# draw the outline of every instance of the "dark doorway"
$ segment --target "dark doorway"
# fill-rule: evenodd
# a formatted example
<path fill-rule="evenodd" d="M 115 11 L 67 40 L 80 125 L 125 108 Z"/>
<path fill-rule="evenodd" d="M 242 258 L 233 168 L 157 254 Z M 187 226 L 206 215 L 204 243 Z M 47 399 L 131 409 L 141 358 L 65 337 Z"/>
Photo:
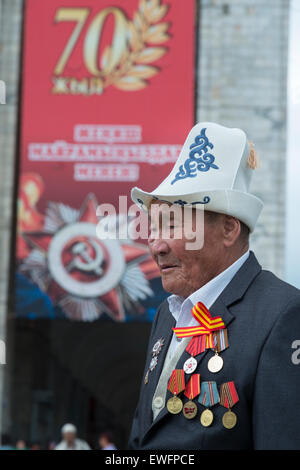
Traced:
<path fill-rule="evenodd" d="M 15 319 L 9 321 L 9 329 L 14 345 L 10 360 L 10 367 L 6 370 L 9 375 L 10 391 L 9 403 L 11 428 L 10 433 L 14 441 L 21 438 L 30 443 L 39 442 L 44 449 L 50 441 L 60 441 L 60 429 L 65 422 L 72 422 L 77 426 L 79 437 L 85 439 L 94 448 L 98 448 L 98 435 L 104 431 L 112 431 L 118 448 L 125 449 L 138 396 L 144 365 L 146 350 L 151 323 L 126 323 L 120 324 L 107 321 L 99 321 L 91 323 L 77 323 L 64 320 L 41 320 Z"/>

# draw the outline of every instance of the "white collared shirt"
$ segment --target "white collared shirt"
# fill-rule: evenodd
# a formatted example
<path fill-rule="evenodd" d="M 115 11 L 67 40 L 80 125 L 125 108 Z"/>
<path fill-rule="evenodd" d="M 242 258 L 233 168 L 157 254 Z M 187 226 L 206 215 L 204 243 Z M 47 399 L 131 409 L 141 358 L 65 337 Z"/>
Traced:
<path fill-rule="evenodd" d="M 201 301 L 209 309 L 229 283 L 237 272 L 248 258 L 249 256 L 249 250 L 225 270 L 206 284 L 185 299 L 183 297 L 176 295 L 172 295 L 167 298 L 169 305 L 169 309 L 176 321 L 176 327 L 185 327 L 198 325 L 197 321 L 194 318 L 191 313 L 191 309 L 197 302 Z M 172 339 L 167 355 L 171 356 L 180 342 L 180 338 L 178 340 L 174 332 Z"/>

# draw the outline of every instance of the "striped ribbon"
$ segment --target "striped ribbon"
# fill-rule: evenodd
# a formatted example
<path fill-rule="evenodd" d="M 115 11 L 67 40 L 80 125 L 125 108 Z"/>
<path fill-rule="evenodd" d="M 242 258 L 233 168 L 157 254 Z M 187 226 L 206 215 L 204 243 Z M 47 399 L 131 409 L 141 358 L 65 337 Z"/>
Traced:
<path fill-rule="evenodd" d="M 215 345 L 214 348 L 218 353 L 228 348 L 228 335 L 226 327 L 225 329 L 219 330 L 213 333 L 213 340 Z"/>
<path fill-rule="evenodd" d="M 206 335 L 199 335 L 193 337 L 186 348 L 186 350 L 190 355 L 194 357 L 201 353 L 206 349 L 206 345 L 208 336 Z"/>
<path fill-rule="evenodd" d="M 168 386 L 168 390 L 173 394 L 176 395 L 180 393 L 181 391 L 185 389 L 185 381 L 184 370 L 182 369 L 174 369 L 172 373 L 169 382 Z"/>
<path fill-rule="evenodd" d="M 201 335 L 206 335 L 206 348 L 214 348 L 215 344 L 213 338 L 213 332 L 225 328 L 225 325 L 221 317 L 212 317 L 209 311 L 202 302 L 199 302 L 192 308 L 191 312 L 193 316 L 198 322 L 200 326 L 172 328 L 178 338 L 189 337 L 193 337 Z M 193 342 L 191 348 L 196 344 Z"/>
<path fill-rule="evenodd" d="M 225 407 L 228 408 L 232 408 L 239 400 L 235 385 L 233 381 L 225 383 L 220 386 L 220 404 Z"/>
<path fill-rule="evenodd" d="M 210 407 L 220 402 L 220 397 L 218 391 L 217 385 L 215 381 L 207 381 L 201 383 L 201 393 L 198 399 L 199 403 L 207 407 Z"/>
<path fill-rule="evenodd" d="M 190 379 L 184 392 L 184 395 L 191 400 L 195 398 L 200 392 L 200 374 L 193 374 Z"/>

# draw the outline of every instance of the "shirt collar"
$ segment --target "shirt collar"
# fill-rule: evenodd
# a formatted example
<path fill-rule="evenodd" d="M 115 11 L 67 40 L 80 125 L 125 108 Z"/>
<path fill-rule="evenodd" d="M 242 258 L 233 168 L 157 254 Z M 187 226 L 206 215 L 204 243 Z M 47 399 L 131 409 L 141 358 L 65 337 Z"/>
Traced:
<path fill-rule="evenodd" d="M 178 322 L 181 313 L 184 308 L 191 309 L 193 305 L 200 301 L 208 308 L 210 307 L 229 283 L 237 272 L 248 258 L 250 252 L 249 250 L 225 270 L 206 284 L 186 298 L 176 295 L 172 295 L 167 298 L 169 305 L 169 309 L 174 318 Z"/>

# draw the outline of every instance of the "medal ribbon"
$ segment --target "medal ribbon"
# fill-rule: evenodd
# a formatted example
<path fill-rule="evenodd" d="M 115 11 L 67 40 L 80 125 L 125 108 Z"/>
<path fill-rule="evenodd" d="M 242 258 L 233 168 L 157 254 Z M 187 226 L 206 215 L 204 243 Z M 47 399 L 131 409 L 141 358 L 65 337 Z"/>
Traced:
<path fill-rule="evenodd" d="M 178 395 L 181 391 L 185 389 L 185 381 L 184 370 L 182 369 L 174 369 L 172 373 L 169 382 L 168 386 L 168 390 L 174 395 Z"/>
<path fill-rule="evenodd" d="M 199 403 L 207 407 L 210 407 L 220 402 L 220 397 L 218 392 L 217 385 L 215 381 L 205 381 L 207 382 L 202 382 L 201 387 L 201 393 L 198 399 Z"/>
<path fill-rule="evenodd" d="M 193 374 L 190 379 L 184 392 L 184 395 L 191 400 L 195 398 L 196 396 L 200 394 L 200 374 Z"/>
<path fill-rule="evenodd" d="M 213 339 L 215 346 L 214 348 L 217 353 L 218 351 L 218 353 L 224 350 L 229 347 L 228 340 L 228 335 L 226 327 L 225 329 L 219 330 L 213 333 Z"/>
<path fill-rule="evenodd" d="M 239 398 L 233 381 L 225 383 L 220 386 L 220 404 L 225 407 L 228 408 L 232 408 L 239 400 Z"/>
<path fill-rule="evenodd" d="M 201 335 L 206 335 L 206 348 L 214 348 L 215 344 L 213 338 L 213 332 L 225 328 L 225 324 L 220 316 L 216 317 L 212 317 L 209 311 L 202 302 L 198 302 L 192 309 L 191 312 L 194 318 L 196 319 L 200 326 L 185 327 L 179 328 L 172 328 L 178 338 L 189 337 L 193 337 Z M 196 346 L 196 342 L 192 342 L 192 348 Z"/>
<path fill-rule="evenodd" d="M 193 357 L 201 353 L 206 349 L 207 337 L 208 336 L 203 335 L 200 335 L 193 337 L 186 348 L 186 351 Z"/>

